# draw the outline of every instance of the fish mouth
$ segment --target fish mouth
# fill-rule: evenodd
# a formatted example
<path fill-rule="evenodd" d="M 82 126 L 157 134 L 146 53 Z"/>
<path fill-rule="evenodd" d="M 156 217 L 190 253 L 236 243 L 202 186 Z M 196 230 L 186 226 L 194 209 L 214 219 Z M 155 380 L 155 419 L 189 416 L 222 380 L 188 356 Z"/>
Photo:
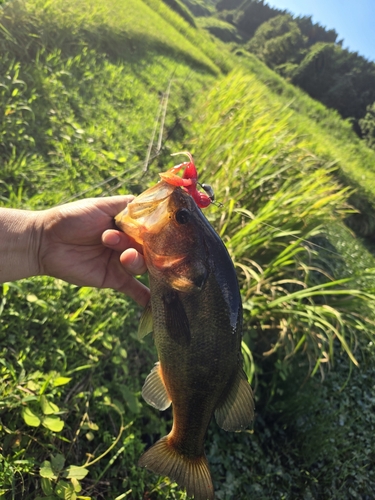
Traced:
<path fill-rule="evenodd" d="M 115 222 L 118 227 L 136 241 L 142 245 L 143 241 L 142 233 L 147 232 L 157 233 L 169 221 L 168 207 L 169 199 L 176 187 L 169 184 L 161 180 L 159 183 L 142 193 L 128 204 L 126 208 L 115 217 Z"/>

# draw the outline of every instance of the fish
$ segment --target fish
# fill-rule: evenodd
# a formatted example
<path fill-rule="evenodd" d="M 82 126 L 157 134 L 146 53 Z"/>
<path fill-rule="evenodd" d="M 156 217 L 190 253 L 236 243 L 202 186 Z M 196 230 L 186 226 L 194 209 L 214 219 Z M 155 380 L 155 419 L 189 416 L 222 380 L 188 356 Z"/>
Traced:
<path fill-rule="evenodd" d="M 161 174 L 161 180 L 134 199 L 115 219 L 116 225 L 142 246 L 144 258 L 148 268 L 151 298 L 141 318 L 139 330 L 141 338 L 152 331 L 159 359 L 145 380 L 142 395 L 146 402 L 159 410 L 166 410 L 172 403 L 173 421 L 171 432 L 158 441 L 141 456 L 137 465 L 173 480 L 195 500 L 214 500 L 214 490 L 210 471 L 204 448 L 205 437 L 213 414 L 219 426 L 227 431 L 242 431 L 250 425 L 254 416 L 254 404 L 252 390 L 244 370 L 241 350 L 242 330 L 242 303 L 234 265 L 224 244 L 199 207 L 199 196 L 193 193 L 194 186 L 178 182 L 175 168 Z"/>

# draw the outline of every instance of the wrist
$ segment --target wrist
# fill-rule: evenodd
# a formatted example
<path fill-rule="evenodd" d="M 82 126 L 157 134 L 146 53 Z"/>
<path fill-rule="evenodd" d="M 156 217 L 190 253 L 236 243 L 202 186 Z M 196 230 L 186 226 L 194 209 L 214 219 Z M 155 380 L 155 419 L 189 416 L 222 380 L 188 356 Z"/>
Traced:
<path fill-rule="evenodd" d="M 40 274 L 39 252 L 43 233 L 43 212 L 11 209 L 0 209 L 0 251 L 1 255 L 0 282 L 17 280 Z"/>

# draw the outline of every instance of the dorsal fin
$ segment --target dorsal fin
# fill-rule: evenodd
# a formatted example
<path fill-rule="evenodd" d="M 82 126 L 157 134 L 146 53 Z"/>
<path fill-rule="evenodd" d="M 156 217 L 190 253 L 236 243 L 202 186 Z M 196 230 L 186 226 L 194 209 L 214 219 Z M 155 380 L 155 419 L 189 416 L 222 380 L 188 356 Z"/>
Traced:
<path fill-rule="evenodd" d="M 231 387 L 221 402 L 220 402 L 215 411 L 215 419 L 220 427 L 227 431 L 239 431 L 243 430 L 250 425 L 254 417 L 254 402 L 251 387 L 241 366 L 240 366 Z"/>

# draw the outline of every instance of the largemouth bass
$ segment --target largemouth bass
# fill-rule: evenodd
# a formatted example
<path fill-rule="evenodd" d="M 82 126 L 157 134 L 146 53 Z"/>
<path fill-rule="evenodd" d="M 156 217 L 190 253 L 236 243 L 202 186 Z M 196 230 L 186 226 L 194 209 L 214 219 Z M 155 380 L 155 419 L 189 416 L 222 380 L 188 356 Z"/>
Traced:
<path fill-rule="evenodd" d="M 146 379 L 142 392 L 144 399 L 154 407 L 163 410 L 173 404 L 173 426 L 171 432 L 160 440 L 141 456 L 138 464 L 158 474 L 168 476 L 197 500 L 212 500 L 214 496 L 213 484 L 204 450 L 204 439 L 213 414 L 220 427 L 228 431 L 244 430 L 253 420 L 254 408 L 251 388 L 244 372 L 241 350 L 242 322 L 242 305 L 235 269 L 225 246 L 197 205 L 190 191 L 172 184 L 175 174 L 170 171 L 161 175 L 163 180 L 137 197 L 116 218 L 117 226 L 141 244 L 149 273 L 151 302 L 145 310 L 140 326 L 141 336 L 153 331 L 159 361 Z"/>

